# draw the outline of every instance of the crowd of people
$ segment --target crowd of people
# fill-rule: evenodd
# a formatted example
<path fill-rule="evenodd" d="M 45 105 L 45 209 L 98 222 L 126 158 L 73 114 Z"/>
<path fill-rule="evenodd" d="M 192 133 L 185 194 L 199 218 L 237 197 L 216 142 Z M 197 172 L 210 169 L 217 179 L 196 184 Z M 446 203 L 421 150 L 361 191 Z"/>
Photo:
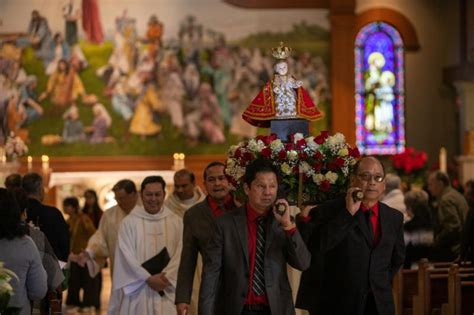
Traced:
<path fill-rule="evenodd" d="M 42 177 L 35 173 L 9 175 L 5 182 L 6 189 L 0 189 L 0 260 L 20 278 L 11 282 L 15 293 L 10 301 L 11 306 L 21 307 L 21 314 L 29 314 L 32 307 L 45 312 L 61 304 L 62 291 L 68 288 L 64 302 L 68 309 L 101 309 L 102 270 L 109 261 L 112 277 L 108 314 L 295 314 L 295 307 L 307 310 L 312 314 L 356 314 L 395 314 L 391 291 L 391 279 L 400 267 L 415 268 L 421 257 L 436 261 L 473 261 L 473 181 L 467 182 L 464 196 L 452 188 L 448 176 L 438 170 L 428 176 L 428 192 L 421 190 L 402 191 L 400 178 L 393 174 L 386 174 L 383 166 L 375 157 L 364 157 L 355 165 L 346 196 L 317 206 L 307 206 L 294 218 L 285 199 L 278 198 L 279 172 L 268 160 L 256 159 L 246 168 L 244 189 L 247 197 L 246 201 L 236 200 L 231 193 L 223 162 L 212 162 L 203 171 L 205 194 L 199 187 L 191 170 L 183 169 L 175 172 L 173 193 L 166 195 L 166 182 L 159 176 L 146 176 L 138 189 L 133 181 L 126 179 L 118 181 L 113 188 L 117 204 L 104 212 L 99 205 L 97 194 L 92 190 L 84 191 L 82 208 L 76 195 L 63 200 L 63 213 L 56 208 L 43 204 L 44 194 Z M 302 272 L 297 297 L 294 304 L 286 264 Z M 354 192 L 363 191 L 362 199 L 354 198 Z"/>

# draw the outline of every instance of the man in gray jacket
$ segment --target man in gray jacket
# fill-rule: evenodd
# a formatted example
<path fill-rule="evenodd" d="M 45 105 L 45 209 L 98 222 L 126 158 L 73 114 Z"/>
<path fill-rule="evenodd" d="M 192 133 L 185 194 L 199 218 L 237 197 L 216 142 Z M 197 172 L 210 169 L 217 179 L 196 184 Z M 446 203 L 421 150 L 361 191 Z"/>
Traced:
<path fill-rule="evenodd" d="M 434 239 L 435 253 L 434 260 L 443 261 L 452 261 L 460 255 L 462 231 L 469 208 L 466 200 L 463 195 L 451 187 L 449 178 L 447 174 L 440 171 L 435 171 L 429 175 L 428 182 L 428 189 L 432 195 L 436 200 L 436 204 L 434 214 Z"/>
<path fill-rule="evenodd" d="M 202 255 L 204 249 L 212 235 L 217 217 L 236 208 L 235 207 L 232 196 L 229 192 L 229 183 L 224 172 L 225 167 L 223 163 L 219 162 L 212 162 L 204 169 L 204 185 L 208 194 L 205 200 L 191 207 L 184 215 L 183 245 L 180 264 L 178 274 L 175 302 L 177 306 L 178 315 L 187 314 L 197 314 L 197 301 L 201 276 L 202 265 L 198 259 L 198 254 Z"/>
<path fill-rule="evenodd" d="M 246 204 L 233 212 L 224 214 L 216 220 L 215 232 L 205 250 L 203 274 L 199 299 L 199 315 L 218 315 L 222 314 L 233 315 L 295 315 L 295 310 L 287 272 L 287 263 L 299 270 L 304 270 L 309 267 L 311 257 L 295 225 L 290 218 L 288 203 L 283 199 L 277 200 L 278 182 L 278 170 L 269 160 L 256 159 L 247 166 L 245 174 L 244 190 L 248 198 Z M 282 204 L 286 210 L 282 212 L 276 210 L 275 201 Z"/>

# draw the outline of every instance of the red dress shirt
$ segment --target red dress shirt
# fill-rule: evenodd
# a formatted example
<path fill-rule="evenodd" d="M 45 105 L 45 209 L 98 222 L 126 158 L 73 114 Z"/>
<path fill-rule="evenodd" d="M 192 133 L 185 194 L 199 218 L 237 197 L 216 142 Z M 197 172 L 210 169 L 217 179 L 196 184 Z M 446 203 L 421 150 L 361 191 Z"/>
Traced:
<path fill-rule="evenodd" d="M 228 194 L 224 199 L 224 203 L 222 205 L 218 203 L 215 199 L 208 195 L 207 197 L 207 201 L 211 209 L 212 213 L 214 217 L 218 217 L 225 213 L 225 212 L 230 211 L 235 208 L 235 206 L 232 195 Z"/>
<path fill-rule="evenodd" d="M 268 298 L 266 293 L 257 296 L 253 291 L 253 280 L 255 263 L 256 247 L 257 220 L 258 217 L 263 216 L 258 213 L 247 203 L 246 207 L 247 213 L 247 218 L 248 240 L 247 247 L 248 245 L 249 265 L 249 278 L 248 291 L 247 296 L 245 300 L 245 304 L 252 305 L 258 304 L 269 305 Z M 268 217 L 268 213 L 264 215 Z"/>

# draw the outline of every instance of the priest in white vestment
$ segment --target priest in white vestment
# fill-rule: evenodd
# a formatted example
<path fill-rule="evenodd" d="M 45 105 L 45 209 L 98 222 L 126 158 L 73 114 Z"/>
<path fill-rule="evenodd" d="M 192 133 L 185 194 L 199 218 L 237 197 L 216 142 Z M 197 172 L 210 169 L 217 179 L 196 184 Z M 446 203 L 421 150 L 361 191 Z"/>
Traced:
<path fill-rule="evenodd" d="M 202 191 L 196 184 L 195 180 L 195 176 L 192 171 L 186 169 L 182 169 L 177 171 L 174 175 L 174 190 L 166 199 L 164 205 L 181 217 L 183 217 L 185 212 L 191 207 L 196 204 L 204 200 L 206 196 Z"/>
<path fill-rule="evenodd" d="M 182 234 L 183 228 L 182 219 L 165 206 L 163 206 L 166 184 L 161 176 L 149 176 L 141 184 L 141 196 L 144 208 L 137 207 L 123 220 L 119 230 L 114 266 L 111 302 L 109 306 L 108 314 L 138 314 L 143 315 L 154 314 L 171 315 L 177 312 L 174 304 L 176 283 L 182 244 Z M 166 247 L 171 260 L 160 273 L 152 275 L 141 265 L 162 251 Z"/>
<path fill-rule="evenodd" d="M 91 277 L 95 277 L 105 263 L 108 257 L 110 260 L 111 274 L 113 273 L 113 269 L 115 250 L 118 233 L 118 228 L 125 217 L 136 207 L 138 199 L 138 193 L 134 182 L 127 179 L 123 179 L 116 183 L 112 189 L 114 193 L 117 204 L 105 211 L 99 223 L 98 229 L 89 240 L 86 250 L 78 257 L 77 262 L 82 266 L 87 265 Z"/>

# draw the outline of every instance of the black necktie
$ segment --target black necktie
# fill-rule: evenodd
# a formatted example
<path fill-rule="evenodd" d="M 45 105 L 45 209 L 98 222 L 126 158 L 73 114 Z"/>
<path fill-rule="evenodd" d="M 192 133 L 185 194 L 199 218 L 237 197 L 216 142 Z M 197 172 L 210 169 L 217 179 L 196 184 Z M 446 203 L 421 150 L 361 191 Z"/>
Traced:
<path fill-rule="evenodd" d="M 373 239 L 374 235 L 374 232 L 371 220 L 373 210 L 369 209 L 365 211 L 364 212 L 364 213 L 368 229 L 369 229 L 370 235 Z"/>
<path fill-rule="evenodd" d="M 252 288 L 254 293 L 258 296 L 264 294 L 265 290 L 264 264 L 265 237 L 265 217 L 262 216 L 257 218 L 256 248 L 255 261 L 253 280 Z"/>

